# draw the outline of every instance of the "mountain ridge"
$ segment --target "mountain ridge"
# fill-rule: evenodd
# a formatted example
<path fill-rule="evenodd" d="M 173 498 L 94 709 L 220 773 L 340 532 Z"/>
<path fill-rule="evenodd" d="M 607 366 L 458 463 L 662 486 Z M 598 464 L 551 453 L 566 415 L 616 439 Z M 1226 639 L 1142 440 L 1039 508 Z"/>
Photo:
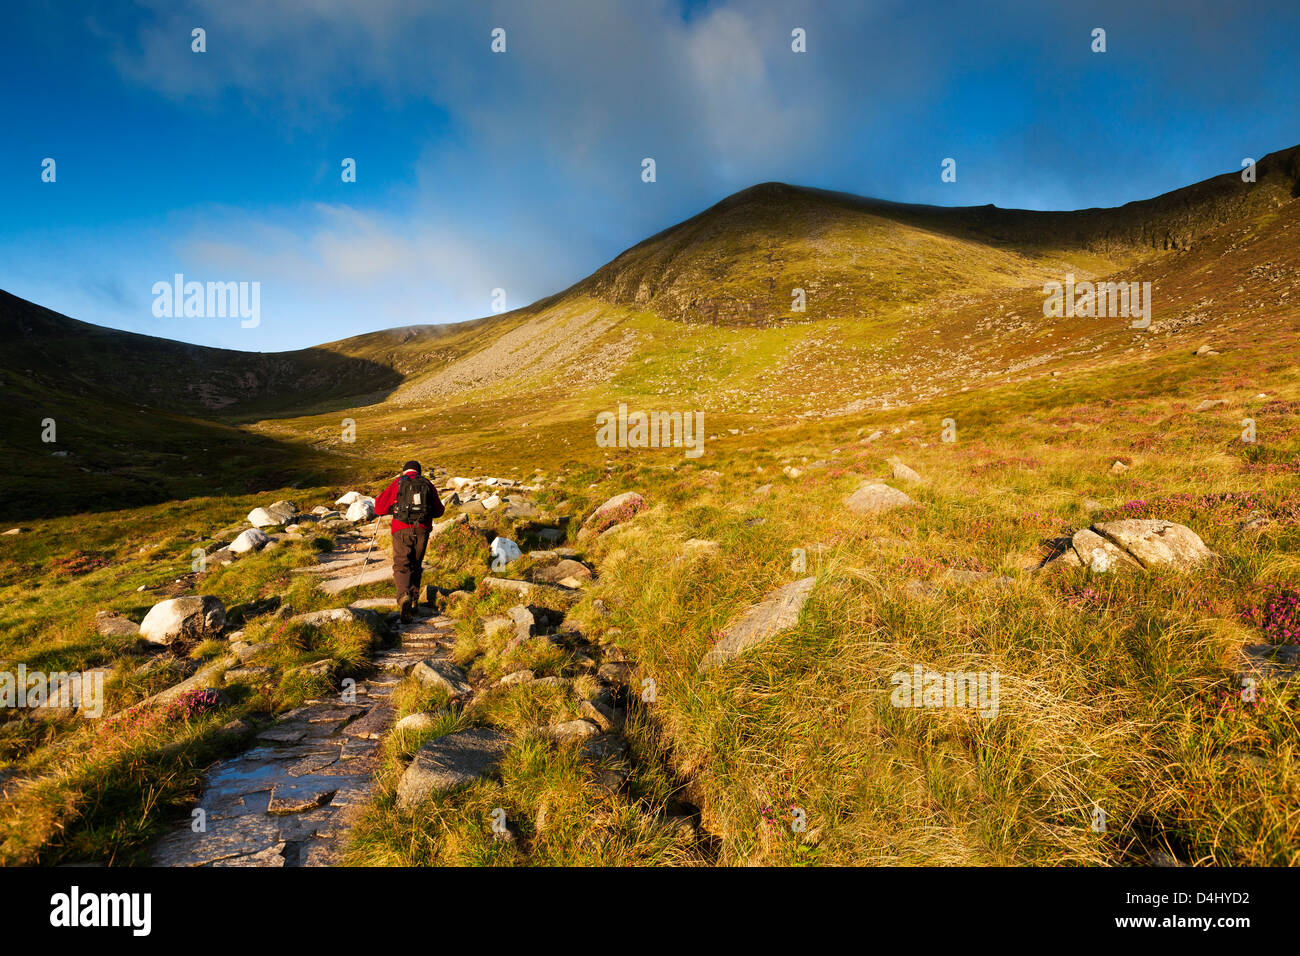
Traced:
<path fill-rule="evenodd" d="M 17 347 L 2 367 L 14 378 L 35 375 L 35 388 L 113 395 L 123 402 L 236 420 L 300 410 L 381 402 L 397 393 L 445 395 L 449 368 L 508 342 L 524 357 L 533 346 L 553 351 L 554 328 L 566 328 L 583 302 L 611 307 L 583 330 L 593 341 L 628 342 L 627 321 L 644 313 L 679 323 L 770 328 L 795 322 L 844 319 L 888 323 L 923 304 L 969 295 L 972 289 L 1021 290 L 1067 271 L 1100 277 L 1167 252 L 1188 252 L 1214 229 L 1270 215 L 1300 195 L 1300 145 L 1268 154 L 1257 162 L 1257 182 L 1248 184 L 1234 171 L 1123 206 L 1065 211 L 1014 210 L 989 205 L 949 207 L 903 203 L 769 181 L 749 187 L 637 243 L 568 288 L 513 311 L 449 324 L 398 326 L 291 351 L 265 353 L 213 348 L 160 337 L 97 327 L 0 291 L 0 329 Z M 452 391 L 500 382 L 500 373 L 450 373 Z M 808 299 L 803 313 L 791 309 L 796 289 Z M 444 385 L 419 387 L 440 377 Z"/>

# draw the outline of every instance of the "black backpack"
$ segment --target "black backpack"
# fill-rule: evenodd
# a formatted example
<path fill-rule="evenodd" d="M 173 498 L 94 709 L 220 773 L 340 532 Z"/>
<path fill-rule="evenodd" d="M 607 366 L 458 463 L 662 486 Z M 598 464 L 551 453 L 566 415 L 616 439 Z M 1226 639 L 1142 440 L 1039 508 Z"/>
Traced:
<path fill-rule="evenodd" d="M 431 509 L 430 498 L 431 487 L 424 477 L 405 475 L 401 476 L 393 513 L 395 519 L 409 525 L 427 521 Z"/>

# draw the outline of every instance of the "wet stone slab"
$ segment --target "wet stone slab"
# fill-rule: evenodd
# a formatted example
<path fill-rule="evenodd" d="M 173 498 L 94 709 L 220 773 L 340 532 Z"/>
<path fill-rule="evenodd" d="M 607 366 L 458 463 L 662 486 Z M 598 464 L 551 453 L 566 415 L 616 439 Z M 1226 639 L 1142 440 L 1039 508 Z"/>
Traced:
<path fill-rule="evenodd" d="M 196 808 L 204 814 L 174 823 L 175 829 L 154 846 L 153 861 L 162 866 L 299 866 L 334 858 L 322 848 L 346 831 L 345 812 L 368 798 L 376 765 L 377 742 L 364 749 L 352 747 L 354 739 L 346 735 L 347 726 L 382 705 L 378 701 L 356 705 L 321 702 L 294 711 L 258 735 L 258 745 L 239 756 L 218 762 L 205 775 L 203 792 Z M 301 844 L 311 844 L 311 852 L 304 852 Z"/>
<path fill-rule="evenodd" d="M 242 754 L 215 763 L 205 774 L 201 795 L 192 818 L 174 821 L 172 828 L 153 848 L 153 862 L 162 866 L 256 866 L 287 867 L 336 865 L 354 811 L 370 800 L 381 738 L 393 724 L 395 712 L 387 697 L 401 679 L 396 673 L 383 673 L 356 686 L 355 699 L 309 701 L 258 732 L 253 746 Z M 451 622 L 443 618 L 415 622 L 400 644 L 381 653 L 378 658 L 419 660 L 433 655 L 438 642 L 451 636 Z"/>

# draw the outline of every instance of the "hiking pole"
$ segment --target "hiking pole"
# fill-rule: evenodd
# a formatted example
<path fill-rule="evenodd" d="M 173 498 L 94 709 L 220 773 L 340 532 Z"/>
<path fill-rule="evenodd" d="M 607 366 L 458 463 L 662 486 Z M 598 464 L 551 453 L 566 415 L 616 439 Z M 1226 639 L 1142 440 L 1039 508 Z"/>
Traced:
<path fill-rule="evenodd" d="M 355 583 L 365 571 L 368 564 L 369 556 L 372 551 L 377 538 L 377 534 L 381 523 L 381 516 L 375 516 L 375 525 L 370 544 L 356 578 L 351 586 L 355 586 Z"/>

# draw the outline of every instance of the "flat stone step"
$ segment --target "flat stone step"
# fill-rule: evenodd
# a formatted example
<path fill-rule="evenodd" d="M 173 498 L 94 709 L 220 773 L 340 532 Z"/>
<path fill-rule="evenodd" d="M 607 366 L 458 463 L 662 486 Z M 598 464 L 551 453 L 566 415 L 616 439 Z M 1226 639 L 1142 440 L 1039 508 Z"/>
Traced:
<path fill-rule="evenodd" d="M 331 594 L 338 594 L 349 589 L 391 580 L 393 571 L 391 563 L 371 569 L 326 580 L 317 585 L 319 589 Z"/>
<path fill-rule="evenodd" d="M 384 672 L 357 685 L 355 703 L 328 697 L 303 703 L 260 731 L 254 745 L 242 754 L 215 763 L 205 775 L 197 808 L 204 812 L 204 832 L 192 831 L 192 816 L 179 821 L 152 849 L 153 862 L 161 866 L 254 866 L 286 867 L 334 865 L 355 810 L 368 802 L 373 790 L 380 740 L 395 721 L 396 711 L 387 697 L 419 661 L 442 656 L 455 631 L 451 619 L 430 612 L 404 628 L 401 645 L 379 651 L 372 659 Z M 381 600 L 358 602 L 357 612 L 373 615 Z"/>
<path fill-rule="evenodd" d="M 388 728 L 395 721 L 395 711 L 388 701 L 381 699 L 367 714 L 348 725 L 343 730 L 343 734 L 350 737 L 375 740 L 379 739 Z"/>

